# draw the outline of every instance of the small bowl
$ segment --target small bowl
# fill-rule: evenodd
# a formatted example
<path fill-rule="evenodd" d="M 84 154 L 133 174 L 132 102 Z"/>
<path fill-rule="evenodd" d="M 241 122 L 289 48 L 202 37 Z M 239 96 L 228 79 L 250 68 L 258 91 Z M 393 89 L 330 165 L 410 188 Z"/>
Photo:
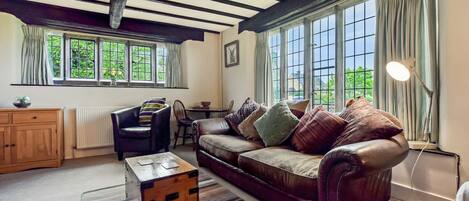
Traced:
<path fill-rule="evenodd" d="M 201 104 L 204 108 L 208 108 L 210 106 L 211 102 L 209 101 L 202 101 Z"/>
<path fill-rule="evenodd" d="M 30 106 L 31 105 L 30 101 L 29 103 L 19 102 L 14 102 L 13 105 L 18 108 L 26 108 Z"/>

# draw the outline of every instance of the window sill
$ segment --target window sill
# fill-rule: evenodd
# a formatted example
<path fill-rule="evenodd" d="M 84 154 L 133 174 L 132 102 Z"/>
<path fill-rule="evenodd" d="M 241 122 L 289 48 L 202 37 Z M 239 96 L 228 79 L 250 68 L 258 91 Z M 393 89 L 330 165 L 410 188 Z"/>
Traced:
<path fill-rule="evenodd" d="M 156 84 L 152 84 L 132 83 L 117 83 L 117 86 L 109 86 L 109 83 L 104 83 L 102 82 L 101 84 L 91 83 L 70 84 L 62 84 L 46 85 L 42 85 L 22 84 L 10 84 L 10 86 L 16 86 L 20 87 L 24 86 L 29 87 L 85 87 L 106 88 L 142 88 L 161 89 L 190 89 L 187 87 L 164 87 L 164 86 L 160 84 L 154 85 Z"/>

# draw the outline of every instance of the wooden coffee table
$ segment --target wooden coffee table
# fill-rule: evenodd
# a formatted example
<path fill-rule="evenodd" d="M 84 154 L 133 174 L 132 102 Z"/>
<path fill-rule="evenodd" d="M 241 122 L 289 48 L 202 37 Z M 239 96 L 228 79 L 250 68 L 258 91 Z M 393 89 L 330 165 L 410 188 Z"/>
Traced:
<path fill-rule="evenodd" d="M 139 199 L 143 201 L 198 201 L 198 172 L 197 168 L 175 155 L 169 152 L 143 156 L 129 158 L 125 159 L 126 175 L 125 174 L 126 182 L 125 187 L 127 200 Z M 142 165 L 138 162 L 147 161 L 149 160 L 153 161 L 153 164 L 146 165 Z M 166 168 L 172 164 L 179 166 L 172 168 Z"/>

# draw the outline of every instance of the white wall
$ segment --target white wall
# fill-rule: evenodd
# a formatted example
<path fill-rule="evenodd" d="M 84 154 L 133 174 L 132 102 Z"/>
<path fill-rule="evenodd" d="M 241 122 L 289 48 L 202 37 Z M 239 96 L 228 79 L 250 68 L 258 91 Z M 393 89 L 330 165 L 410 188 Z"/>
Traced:
<path fill-rule="evenodd" d="M 256 38 L 255 32 L 245 31 L 238 35 L 238 26 L 235 26 L 222 33 L 222 44 L 221 44 L 223 51 L 222 57 L 223 89 L 223 102 L 226 106 L 231 100 L 235 100 L 235 108 L 239 108 L 247 97 L 254 98 L 254 83 L 255 63 L 254 54 Z M 240 58 L 239 65 L 226 68 L 224 66 L 224 45 L 235 40 L 239 40 Z"/>
<path fill-rule="evenodd" d="M 0 92 L 0 107 L 10 107 L 16 96 L 25 95 L 31 97 L 33 107 L 40 107 L 44 106 L 53 107 L 65 107 L 65 157 L 68 158 L 107 153 L 112 152 L 111 148 L 82 151 L 73 151 L 73 147 L 75 139 L 75 130 L 74 109 L 78 106 L 97 106 L 101 105 L 122 106 L 128 106 L 139 105 L 143 100 L 154 97 L 165 97 L 171 102 L 176 99 L 180 99 L 187 105 L 194 105 L 201 101 L 206 100 L 211 101 L 214 106 L 221 106 L 221 92 L 220 79 L 221 75 L 220 60 L 220 36 L 217 34 L 206 33 L 203 42 L 197 41 L 187 41 L 182 44 L 182 63 L 186 74 L 189 89 L 164 89 L 130 88 L 56 87 L 41 87 L 9 86 L 13 83 L 17 83 L 20 66 L 20 61 L 22 34 L 20 27 L 21 23 L 17 18 L 9 14 L 4 13 L 0 13 Z"/>

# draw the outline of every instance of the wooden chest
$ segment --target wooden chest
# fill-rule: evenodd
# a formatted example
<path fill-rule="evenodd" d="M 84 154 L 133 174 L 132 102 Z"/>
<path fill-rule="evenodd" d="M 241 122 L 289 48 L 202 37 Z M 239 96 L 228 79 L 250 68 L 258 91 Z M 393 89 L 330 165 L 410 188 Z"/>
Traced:
<path fill-rule="evenodd" d="M 126 196 L 128 200 L 157 201 L 198 201 L 198 170 L 188 163 L 177 156 L 169 152 L 164 153 L 130 158 L 125 159 L 126 175 Z M 179 167 L 166 169 L 161 163 L 173 162 L 179 165 Z M 138 161 L 152 159 L 154 164 L 148 165 L 140 165 Z"/>

